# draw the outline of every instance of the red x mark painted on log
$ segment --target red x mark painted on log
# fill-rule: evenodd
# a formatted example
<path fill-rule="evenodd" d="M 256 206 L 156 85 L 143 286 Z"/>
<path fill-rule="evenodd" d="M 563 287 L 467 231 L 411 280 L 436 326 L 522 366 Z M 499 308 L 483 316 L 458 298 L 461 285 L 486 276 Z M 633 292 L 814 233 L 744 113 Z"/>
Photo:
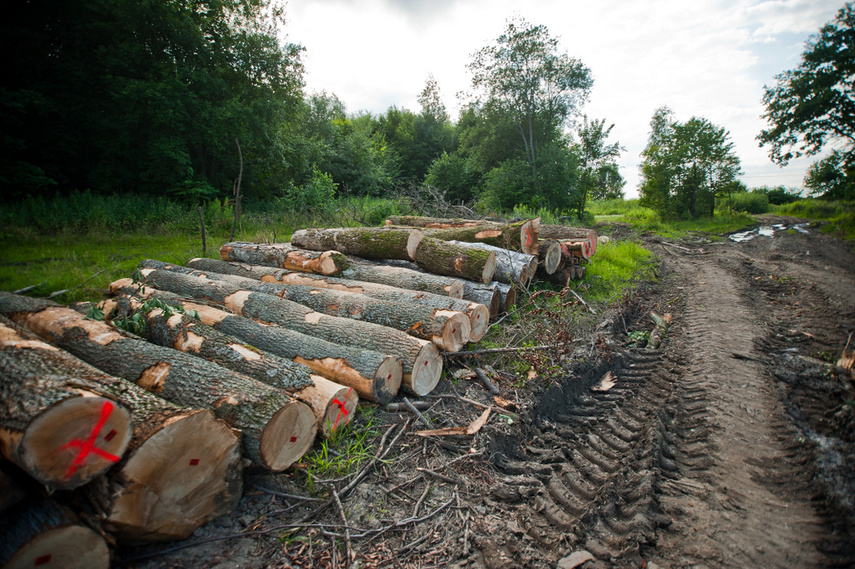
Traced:
<path fill-rule="evenodd" d="M 72 447 L 77 447 L 81 449 L 66 471 L 65 478 L 67 480 L 83 465 L 84 461 L 89 454 L 95 454 L 111 462 L 116 462 L 121 458 L 95 446 L 95 442 L 101 430 L 105 424 L 113 410 L 114 406 L 112 402 L 105 401 L 101 409 L 101 416 L 86 441 L 79 439 L 73 439 L 58 449 L 61 450 Z"/>
<path fill-rule="evenodd" d="M 333 399 L 333 403 L 339 405 L 340 410 L 336 419 L 333 426 L 333 429 L 337 429 L 339 421 L 343 414 L 346 418 L 349 412 L 345 407 L 346 402 L 352 390 L 350 387 L 345 397 L 345 402 L 342 402 L 337 399 Z"/>

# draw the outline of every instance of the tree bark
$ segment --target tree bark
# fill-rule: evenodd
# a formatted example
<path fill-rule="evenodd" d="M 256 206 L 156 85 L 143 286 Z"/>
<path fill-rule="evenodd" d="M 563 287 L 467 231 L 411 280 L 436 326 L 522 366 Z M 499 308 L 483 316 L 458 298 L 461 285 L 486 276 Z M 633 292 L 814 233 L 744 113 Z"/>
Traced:
<path fill-rule="evenodd" d="M 114 394 L 133 413 L 134 433 L 124 457 L 107 474 L 85 486 L 84 490 L 99 506 L 105 528 L 123 542 L 163 541 L 186 538 L 201 525 L 234 509 L 242 494 L 242 461 L 239 435 L 208 411 L 180 408 L 128 381 L 108 375 L 71 355 L 39 340 L 31 332 L 15 327 L 17 334 L 27 342 L 28 367 L 32 374 L 43 376 L 66 374 L 97 384 Z"/>
<path fill-rule="evenodd" d="M 313 408 L 320 429 L 324 426 L 332 400 L 344 386 L 353 388 L 359 397 L 386 403 L 396 396 L 403 376 L 401 361 L 393 356 L 385 356 L 372 351 L 348 349 L 356 366 L 344 359 L 334 357 L 335 350 L 341 351 L 338 346 L 296 332 L 267 327 L 252 321 L 207 306 L 171 301 L 165 303 L 196 311 L 200 320 L 177 312 L 167 317 L 160 308 L 144 313 L 141 301 L 127 296 L 103 302 L 103 312 L 112 319 L 115 312 L 120 315 L 142 310 L 147 324 L 145 336 L 154 343 L 196 355 L 280 389 L 306 403 L 323 404 L 320 408 Z M 311 371 L 319 372 L 340 384 L 332 398 L 319 398 L 316 394 L 319 376 L 312 376 Z M 226 332 L 230 323 L 222 324 L 227 320 L 237 320 L 240 325 L 230 324 L 240 335 Z M 282 358 L 282 353 L 290 355 L 290 359 Z"/>
<path fill-rule="evenodd" d="M 549 275 L 553 274 L 559 267 L 561 263 L 561 248 L 560 243 L 556 240 L 541 239 L 539 243 L 538 253 L 539 263 L 539 268 L 544 274 Z"/>
<path fill-rule="evenodd" d="M 56 351 L 56 348 L 38 340 L 26 340 L 11 326 L 0 322 L 0 399 L 3 403 L 3 412 L 0 416 L 0 450 L 4 456 L 50 490 L 75 488 L 102 474 L 121 459 L 128 447 L 133 433 L 130 411 L 110 388 L 59 369 L 50 374 L 41 373 L 37 354 L 46 351 Z"/>
<path fill-rule="evenodd" d="M 501 308 L 501 294 L 498 288 L 495 284 L 484 284 L 471 281 L 464 281 L 464 299 L 489 306 L 490 315 L 494 316 L 500 312 Z"/>
<path fill-rule="evenodd" d="M 276 325 L 337 344 L 362 348 L 396 356 L 402 361 L 404 373 L 402 387 L 419 396 L 427 395 L 436 387 L 442 372 L 442 359 L 435 344 L 414 337 L 404 332 L 367 322 L 325 315 L 304 306 L 266 294 L 243 291 L 225 297 L 219 302 L 238 315 L 262 322 Z M 132 290 L 135 286 L 130 279 L 124 279 L 110 284 L 111 293 Z M 146 285 L 145 291 L 156 296 L 168 294 Z"/>
<path fill-rule="evenodd" d="M 540 226 L 540 235 L 541 239 L 553 239 L 561 241 L 588 241 L 591 255 L 596 254 L 598 236 L 595 230 L 581 227 L 572 227 L 560 225 L 549 225 L 545 224 Z"/>
<path fill-rule="evenodd" d="M 452 298 L 447 295 L 437 295 L 429 293 L 418 292 L 376 283 L 321 276 L 267 267 L 255 266 L 249 270 L 243 270 L 228 263 L 207 259 L 194 259 L 189 263 L 193 268 L 214 273 L 204 272 L 208 277 L 220 281 L 219 275 L 238 276 L 269 283 L 301 285 L 362 294 L 382 301 L 418 305 L 438 310 L 448 310 L 461 312 L 467 315 L 470 321 L 470 340 L 477 343 L 486 332 L 489 324 L 489 308 L 478 303 Z M 148 268 L 158 268 L 147 264 Z M 240 281 L 232 281 L 239 285 Z"/>
<path fill-rule="evenodd" d="M 419 267 L 433 273 L 462 278 L 486 284 L 492 280 L 496 266 L 496 255 L 492 252 L 453 245 L 446 241 L 425 236 L 416 252 L 415 261 Z"/>
<path fill-rule="evenodd" d="M 461 220 L 413 217 L 409 216 L 394 216 L 387 219 L 387 226 L 399 225 L 406 226 L 416 226 L 425 228 L 425 235 L 444 240 L 451 240 L 484 243 L 529 254 L 537 254 L 540 223 L 540 218 L 510 223 L 499 223 L 471 220 Z"/>
<path fill-rule="evenodd" d="M 48 500 L 41 500 L 22 504 L 9 512 L 0 519 L 0 534 L 3 538 L 0 542 L 0 566 L 10 569 L 40 567 L 57 567 L 73 569 L 110 569 L 110 550 L 104 537 L 84 524 L 68 509 Z"/>
<path fill-rule="evenodd" d="M 284 392 L 206 361 L 121 333 L 106 323 L 87 319 L 73 310 L 44 301 L 0 293 L 0 311 L 45 339 L 108 373 L 128 380 L 177 404 L 214 410 L 217 416 L 242 430 L 244 451 L 250 459 L 274 471 L 283 470 L 301 458 L 313 443 L 316 430 L 313 412 L 305 404 L 294 400 Z"/>
<path fill-rule="evenodd" d="M 504 283 L 495 283 L 502 297 L 502 310 L 506 312 L 510 310 L 517 302 L 517 288 L 512 285 Z"/>
<path fill-rule="evenodd" d="M 472 243 L 456 241 L 452 241 L 448 243 L 464 247 L 494 252 L 496 256 L 496 267 L 492 279 L 507 284 L 517 284 L 523 288 L 528 287 L 537 269 L 537 256 L 518 252 L 482 243 Z"/>
<path fill-rule="evenodd" d="M 349 262 L 343 254 L 337 251 L 325 251 L 321 252 L 298 249 L 289 244 L 265 244 L 238 242 L 230 242 L 220 247 L 220 256 L 225 261 L 238 262 L 277 267 L 297 271 L 327 275 L 333 275 L 338 274 L 347 269 Z"/>
<path fill-rule="evenodd" d="M 359 294 L 297 285 L 284 285 L 272 283 L 263 283 L 238 277 L 224 277 L 230 280 L 214 280 L 210 278 L 190 275 L 163 269 L 142 269 L 146 282 L 158 288 L 197 298 L 207 298 L 221 303 L 226 296 L 242 290 L 265 293 L 301 304 L 321 313 L 374 323 L 400 330 L 417 337 L 431 341 L 444 350 L 455 351 L 454 346 L 463 346 L 470 339 L 471 327 L 468 316 L 458 311 L 442 310 L 408 304 L 386 302 Z"/>
<path fill-rule="evenodd" d="M 421 231 L 414 229 L 366 228 L 344 228 L 310 229 L 298 230 L 292 235 L 291 240 L 292 245 L 318 251 L 335 250 L 348 254 L 370 259 L 413 259 L 423 235 Z"/>
<path fill-rule="evenodd" d="M 417 270 L 380 264 L 368 263 L 360 259 L 351 258 L 351 266 L 340 274 L 342 278 L 379 283 L 410 290 L 427 292 L 439 295 L 447 295 L 453 298 L 463 299 L 463 280 L 443 275 L 438 275 Z"/>

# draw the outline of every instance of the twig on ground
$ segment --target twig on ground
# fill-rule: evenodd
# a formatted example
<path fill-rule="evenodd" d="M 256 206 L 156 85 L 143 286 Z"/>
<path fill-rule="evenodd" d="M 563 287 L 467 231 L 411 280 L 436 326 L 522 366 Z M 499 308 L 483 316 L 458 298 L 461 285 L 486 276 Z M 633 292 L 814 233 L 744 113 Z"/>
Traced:
<path fill-rule="evenodd" d="M 550 345 L 544 345 L 528 347 L 512 347 L 474 350 L 455 352 L 440 352 L 445 357 L 460 357 L 475 356 L 487 354 L 509 353 L 513 352 L 528 351 L 542 350 L 558 348 L 562 346 L 561 344 L 554 344 Z M 574 342 L 579 340 L 571 340 Z"/>
<path fill-rule="evenodd" d="M 407 397 L 403 397 L 402 400 L 407 409 L 422 423 L 427 427 L 431 427 L 431 424 L 429 422 L 420 412 Z"/>
<path fill-rule="evenodd" d="M 274 496 L 297 500 L 313 502 L 324 502 L 324 500 L 319 498 L 309 497 L 302 496 L 289 494 L 273 490 L 263 487 L 257 485 L 253 485 L 254 488 L 260 491 Z"/>
<path fill-rule="evenodd" d="M 411 517 L 417 517 L 420 508 L 432 487 L 431 483 L 426 484 L 423 492 L 417 501 L 414 507 Z"/>
<path fill-rule="evenodd" d="M 32 285 L 13 291 L 13 294 L 17 294 L 22 295 L 30 292 L 38 288 L 39 288 L 47 283 L 47 281 L 38 284 Z"/>
<path fill-rule="evenodd" d="M 417 471 L 425 473 L 438 479 L 455 485 L 459 484 L 459 481 L 453 478 L 446 476 L 425 468 L 416 468 Z"/>
<path fill-rule="evenodd" d="M 583 300 L 573 289 L 569 289 L 570 291 L 578 301 L 582 303 L 592 314 L 596 315 L 597 313 L 594 309 Z"/>
<path fill-rule="evenodd" d="M 491 395 L 498 395 L 501 391 L 492 382 L 487 376 L 483 369 L 474 366 L 473 370 L 478 378 L 482 384 L 487 390 Z"/>
<path fill-rule="evenodd" d="M 338 495 L 334 487 L 329 487 L 343 523 L 345 534 L 345 543 L 346 565 L 349 567 L 354 558 L 351 543 L 351 537 L 345 512 Z"/>

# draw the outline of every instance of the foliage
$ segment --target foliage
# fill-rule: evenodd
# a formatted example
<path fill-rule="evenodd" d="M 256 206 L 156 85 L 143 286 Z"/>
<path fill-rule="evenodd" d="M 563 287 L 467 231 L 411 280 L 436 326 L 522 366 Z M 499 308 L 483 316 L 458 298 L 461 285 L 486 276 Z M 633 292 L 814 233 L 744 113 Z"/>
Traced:
<path fill-rule="evenodd" d="M 855 165 L 855 56 L 855 7 L 849 1 L 839 11 L 835 19 L 824 26 L 806 42 L 800 66 L 776 76 L 776 86 L 766 87 L 763 101 L 766 107 L 765 117 L 770 126 L 757 137 L 761 144 L 770 146 L 770 156 L 774 162 L 785 166 L 794 157 L 817 155 L 829 143 L 843 144 L 842 159 L 850 171 Z"/>
<path fill-rule="evenodd" d="M 715 196 L 731 190 L 732 184 L 741 171 L 739 158 L 735 155 L 729 132 L 703 118 L 694 117 L 685 123 L 676 122 L 670 109 L 663 107 L 655 112 L 651 122 L 651 130 L 641 166 L 642 181 L 640 189 L 642 205 L 654 209 L 664 217 L 685 217 L 693 219 L 714 214 Z"/>
<path fill-rule="evenodd" d="M 320 439 L 313 449 L 302 459 L 306 467 L 304 471 L 307 478 L 307 484 L 309 492 L 318 492 L 317 484 L 322 483 L 325 477 L 340 477 L 357 469 L 367 460 L 372 459 L 371 444 L 380 434 L 375 425 L 375 408 L 358 406 L 354 418 L 344 426 L 336 429 L 329 440 Z"/>
<path fill-rule="evenodd" d="M 732 210 L 739 212 L 744 212 L 750 214 L 759 214 L 766 213 L 770 210 L 770 206 L 768 197 L 765 193 L 759 192 L 740 192 L 733 194 L 731 204 Z"/>
<path fill-rule="evenodd" d="M 444 152 L 431 163 L 424 181 L 426 185 L 432 186 L 444 194 L 449 201 L 469 202 L 475 197 L 475 189 L 480 178 L 478 174 L 472 167 L 468 159 L 458 152 L 450 153 Z"/>
<path fill-rule="evenodd" d="M 298 211 L 302 209 L 312 209 L 330 206 L 335 199 L 337 184 L 333 181 L 332 176 L 319 170 L 315 164 L 312 168 L 312 177 L 302 185 L 296 186 L 292 183 L 284 189 L 282 199 L 286 206 Z"/>
<path fill-rule="evenodd" d="M 51 181 L 61 190 L 89 188 L 102 193 L 117 191 L 162 193 L 203 187 L 193 183 L 205 183 L 225 196 L 237 175 L 236 137 L 244 149 L 246 194 L 263 193 L 278 183 L 272 169 L 282 158 L 278 128 L 299 101 L 302 80 L 301 47 L 277 41 L 282 13 L 268 0 L 201 0 L 197 2 L 140 2 L 129 0 L 16 1 L 15 17 L 4 18 L 0 40 L 7 61 L 0 121 L 2 136 L 0 176 L 17 183 L 6 188 L 14 197 L 49 188 Z"/>
<path fill-rule="evenodd" d="M 563 129 L 588 97 L 592 84 L 591 71 L 577 59 L 558 53 L 558 40 L 550 36 L 546 27 L 533 25 L 519 18 L 508 20 L 505 32 L 493 44 L 478 50 L 469 66 L 476 95 L 467 113 L 476 121 L 462 120 L 467 136 L 461 133 L 461 144 L 480 165 L 491 199 L 506 204 L 510 203 L 522 191 L 535 198 L 528 202 L 536 206 L 538 201 L 546 201 L 553 208 L 564 208 L 568 187 L 559 185 L 566 181 L 567 154 L 562 157 L 558 147 L 567 145 L 563 139 Z M 520 164 L 526 166 L 528 181 L 523 180 Z M 544 176 L 539 173 L 543 167 L 552 170 Z M 490 176 L 488 171 L 495 167 L 501 170 Z M 471 135 L 480 131 L 479 137 Z"/>
<path fill-rule="evenodd" d="M 822 221 L 822 231 L 849 240 L 855 240 L 855 201 L 833 201 L 809 199 L 805 199 L 774 208 L 774 213 L 820 221 Z"/>
<path fill-rule="evenodd" d="M 600 200 L 591 202 L 587 209 L 592 215 L 599 216 L 608 216 L 623 215 L 641 207 L 638 199 L 630 199 L 614 198 L 612 199 Z"/>
<path fill-rule="evenodd" d="M 655 281 L 653 266 L 654 258 L 652 253 L 636 242 L 620 240 L 608 242 L 598 247 L 595 261 L 587 266 L 586 277 L 580 284 L 580 289 L 585 290 L 584 299 L 593 302 L 612 302 L 620 299 L 622 295 L 626 293 L 627 288 L 640 281 Z"/>
<path fill-rule="evenodd" d="M 585 115 L 579 133 L 580 142 L 576 146 L 577 152 L 580 157 L 581 178 L 576 207 L 577 215 L 581 216 L 585 209 L 588 198 L 595 199 L 608 199 L 622 197 L 622 187 L 626 184 L 620 175 L 616 161 L 623 149 L 618 142 L 609 145 L 605 142 L 615 125 L 605 126 L 605 119 L 589 121 Z"/>
<path fill-rule="evenodd" d="M 794 202 L 801 199 L 801 190 L 793 188 L 787 188 L 782 185 L 780 186 L 772 187 L 764 186 L 752 189 L 752 192 L 757 192 L 765 194 L 767 197 L 769 204 L 776 205 L 781 205 Z"/>
<path fill-rule="evenodd" d="M 811 165 L 805 177 L 804 183 L 812 195 L 819 196 L 831 200 L 855 200 L 855 163 L 852 156 L 845 156 L 835 149 L 830 155 Z"/>

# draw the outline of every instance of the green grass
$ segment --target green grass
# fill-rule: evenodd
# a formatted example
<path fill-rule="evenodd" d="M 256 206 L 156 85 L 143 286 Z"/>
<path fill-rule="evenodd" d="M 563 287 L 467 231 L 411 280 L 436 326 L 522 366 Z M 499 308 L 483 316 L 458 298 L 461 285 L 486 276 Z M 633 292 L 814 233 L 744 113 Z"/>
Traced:
<path fill-rule="evenodd" d="M 587 302 L 604 303 L 619 300 L 637 282 L 651 282 L 656 280 L 654 265 L 655 259 L 651 252 L 639 244 L 631 241 L 611 241 L 598 247 L 596 254 L 587 268 L 585 279 L 579 282 L 578 288 L 584 292 L 583 297 Z"/>
<path fill-rule="evenodd" d="M 302 460 L 307 481 L 307 487 L 310 492 L 318 491 L 317 485 L 325 479 L 341 477 L 358 469 L 367 460 L 371 459 L 373 455 L 371 444 L 380 434 L 375 424 L 377 408 L 360 405 L 356 410 L 354 418 L 344 426 L 335 430 L 330 439 L 319 439 L 315 446 Z"/>
<path fill-rule="evenodd" d="M 848 240 L 855 240 L 855 202 L 829 201 L 814 199 L 806 199 L 789 204 L 774 206 L 772 211 L 777 214 L 803 218 L 822 222 L 821 230 L 836 237 Z"/>

